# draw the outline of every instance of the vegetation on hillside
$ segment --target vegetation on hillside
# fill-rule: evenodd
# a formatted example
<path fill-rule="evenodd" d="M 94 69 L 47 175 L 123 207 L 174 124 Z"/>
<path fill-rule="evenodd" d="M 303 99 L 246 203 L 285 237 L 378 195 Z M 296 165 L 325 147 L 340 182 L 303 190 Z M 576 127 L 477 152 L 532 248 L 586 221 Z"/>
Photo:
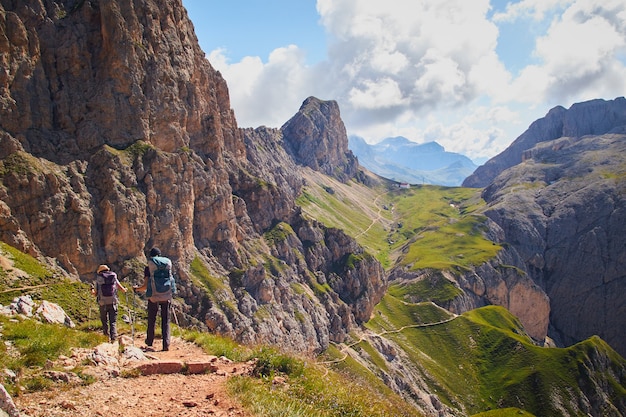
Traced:
<path fill-rule="evenodd" d="M 430 377 L 428 384 L 444 403 L 455 408 L 466 408 L 470 414 L 498 408 L 517 407 L 537 415 L 547 416 L 578 415 L 579 399 L 593 394 L 594 383 L 609 387 L 606 393 L 615 404 L 626 400 L 626 377 L 623 373 L 626 361 L 597 336 L 567 348 L 548 348 L 536 346 L 526 334 L 518 320 L 502 307 L 490 306 L 470 311 L 452 319 L 433 314 L 433 305 L 429 303 L 412 304 L 401 301 L 388 294 L 379 305 L 373 319 L 366 326 L 376 333 L 383 334 L 411 357 L 411 363 L 419 364 Z M 607 369 L 592 369 L 597 360 L 607 364 Z"/>
<path fill-rule="evenodd" d="M 368 187 L 355 182 L 345 184 L 334 182 L 329 193 L 328 177 L 311 176 L 307 182 L 307 186 L 298 200 L 304 212 L 330 226 L 342 229 L 352 236 L 381 262 L 386 269 L 401 264 L 412 270 L 430 269 L 445 270 L 463 269 L 484 263 L 495 256 L 502 247 L 496 243 L 484 238 L 486 216 L 480 215 L 480 209 L 485 205 L 476 189 L 422 185 L 406 189 L 400 189 L 390 182 L 374 187 Z"/>
<path fill-rule="evenodd" d="M 309 178 L 303 196 L 299 200 L 304 212 L 332 226 L 347 230 L 388 269 L 398 266 L 421 273 L 417 279 L 393 281 L 366 326 L 371 333 L 385 338 L 409 357 L 410 366 L 424 379 L 430 393 L 435 393 L 446 406 L 482 416 L 539 415 L 546 416 L 577 415 L 580 411 L 580 400 L 594 395 L 594 384 L 607 387 L 607 394 L 614 405 L 626 401 L 625 360 L 600 339 L 595 337 L 568 348 L 547 348 L 538 346 L 525 333 L 520 322 L 503 308 L 490 306 L 471 311 L 457 317 L 442 308 L 459 295 L 462 290 L 445 276 L 446 272 L 462 272 L 496 257 L 502 246 L 485 238 L 485 217 L 480 213 L 484 205 L 478 190 L 458 187 L 414 186 L 407 190 L 394 187 L 388 182 L 364 192 L 359 184 L 333 184 L 333 194 L 315 178 Z M 343 347 L 361 359 L 353 362 L 349 356 L 336 367 L 355 375 L 372 374 L 387 380 L 403 377 L 406 369 L 396 369 L 365 338 Z M 593 370 L 593 361 L 603 361 L 608 369 Z M 354 219 L 369 217 L 370 223 L 363 220 L 357 226 Z M 336 214 L 355 211 L 349 216 Z"/>

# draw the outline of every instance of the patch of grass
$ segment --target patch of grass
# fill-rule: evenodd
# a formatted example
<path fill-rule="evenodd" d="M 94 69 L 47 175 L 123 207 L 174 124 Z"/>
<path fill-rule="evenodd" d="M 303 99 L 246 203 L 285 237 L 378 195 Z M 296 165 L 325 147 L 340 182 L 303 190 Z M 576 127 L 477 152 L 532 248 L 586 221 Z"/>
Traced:
<path fill-rule="evenodd" d="M 333 183 L 334 194 L 326 192 L 327 186 L 322 179 L 312 178 L 297 201 L 305 213 L 330 227 L 339 228 L 354 238 L 380 261 L 383 267 L 387 269 L 399 263 L 413 270 L 426 269 L 455 270 L 481 264 L 493 258 L 502 247 L 484 237 L 486 217 L 479 214 L 485 203 L 480 197 L 480 190 L 460 187 L 417 186 L 407 190 L 398 190 L 381 186 L 370 188 L 361 185 Z"/>
<path fill-rule="evenodd" d="M 41 171 L 40 167 L 41 163 L 37 158 L 25 152 L 19 151 L 11 154 L 0 161 L 0 178 L 12 173 L 20 175 L 24 175 Z"/>
<path fill-rule="evenodd" d="M 369 357 L 370 361 L 375 365 L 375 369 L 379 369 L 383 371 L 388 372 L 389 370 L 384 360 L 381 355 L 369 342 L 363 340 L 359 342 L 358 347 L 362 349 L 366 352 Z"/>
<path fill-rule="evenodd" d="M 36 259 L 3 242 L 0 242 L 0 254 L 1 254 L 9 258 L 13 263 L 13 267 L 24 272 L 29 276 L 26 280 L 22 277 L 19 282 L 13 283 L 17 286 L 37 285 L 43 283 L 48 278 L 52 277 L 53 272 L 43 265 Z M 3 271 L 3 275 L 6 277 L 8 271 Z"/>
<path fill-rule="evenodd" d="M 547 348 L 536 346 L 526 334 L 519 321 L 502 307 L 490 306 L 470 311 L 449 321 L 430 326 L 405 326 L 410 322 L 424 319 L 417 314 L 426 304 L 412 304 L 401 301 L 388 294 L 376 308 L 375 316 L 366 326 L 377 331 L 386 331 L 385 336 L 395 342 L 409 355 L 411 362 L 424 368 L 429 390 L 450 406 L 465 405 L 471 414 L 499 408 L 516 407 L 537 415 L 548 416 L 560 416 L 564 412 L 554 404 L 561 404 L 569 414 L 575 415 L 575 410 L 568 404 L 575 404 L 583 394 L 581 390 L 586 386 L 591 388 L 600 378 L 605 386 L 612 387 L 608 393 L 614 403 L 626 400 L 625 381 L 619 370 L 626 366 L 626 362 L 600 339 L 595 337 L 568 348 Z M 609 359 L 609 370 L 601 375 L 588 371 L 593 361 Z"/>
<path fill-rule="evenodd" d="M 389 294 L 395 297 L 414 303 L 427 301 L 431 301 L 439 305 L 443 305 L 447 302 L 451 301 L 463 293 L 457 286 L 446 278 L 438 271 L 434 271 L 418 281 L 406 281 L 399 284 L 391 285 L 388 290 Z"/>
<path fill-rule="evenodd" d="M 395 394 L 389 392 L 381 393 L 376 391 L 359 379 L 338 372 L 325 370 L 324 368 L 307 364 L 298 375 L 287 376 L 285 384 L 275 384 L 271 378 L 238 377 L 229 379 L 228 384 L 229 392 L 237 398 L 242 404 L 258 417 L 275 416 L 316 416 L 323 417 L 346 416 L 366 416 L 370 417 L 387 416 L 419 416 L 420 414 Z"/>
<path fill-rule="evenodd" d="M 138 140 L 128 147 L 123 151 L 127 154 L 133 159 L 140 158 L 144 156 L 149 150 L 154 149 L 152 145 L 142 140 Z"/>
<path fill-rule="evenodd" d="M 304 370 L 304 361 L 293 356 L 282 353 L 277 348 L 271 347 L 262 347 L 259 351 L 255 353 L 255 357 L 257 360 L 253 373 L 256 377 L 271 377 L 278 373 L 293 377 L 298 377 L 302 375 Z"/>
<path fill-rule="evenodd" d="M 3 328 L 3 338 L 10 341 L 20 353 L 18 364 L 25 366 L 43 366 L 47 359 L 55 358 L 62 354 L 69 354 L 72 347 L 90 347 L 102 342 L 106 338 L 98 334 L 79 331 L 60 325 L 41 323 L 31 319 L 17 320 L 12 320 L 2 317 L 0 321 Z"/>
<path fill-rule="evenodd" d="M 198 280 L 209 292 L 215 296 L 217 296 L 219 292 L 227 291 L 227 287 L 226 283 L 219 279 L 213 276 L 205 266 L 199 257 L 195 257 L 192 262 L 190 266 L 190 271 L 192 276 Z"/>
<path fill-rule="evenodd" d="M 200 346 L 208 353 L 217 356 L 223 356 L 235 361 L 248 361 L 253 355 L 253 350 L 237 343 L 229 338 L 209 333 L 193 331 L 186 331 L 183 336 L 185 340 L 192 342 Z"/>
<path fill-rule="evenodd" d="M 389 248 L 386 241 L 387 231 L 392 221 L 392 211 L 383 209 L 388 203 L 386 186 L 367 187 L 362 184 L 351 182 L 346 184 L 336 181 L 329 185 L 327 181 L 331 181 L 328 177 L 311 173 L 311 177 L 307 178 L 307 185 L 296 201 L 305 214 L 320 221 L 328 227 L 338 228 L 356 239 L 358 243 L 371 253 L 386 267 L 391 266 L 389 255 Z"/>
<path fill-rule="evenodd" d="M 293 230 L 290 225 L 284 222 L 279 222 L 278 224 L 264 234 L 265 239 L 269 244 L 273 244 L 285 241 L 290 236 L 294 236 L 295 234 Z"/>
<path fill-rule="evenodd" d="M 2 338 L 5 343 L 0 344 L 0 369 L 9 369 L 21 376 L 18 384 L 30 390 L 39 390 L 48 386 L 50 381 L 42 377 L 38 371 L 49 360 L 54 360 L 61 355 L 70 355 L 72 346 L 86 348 L 92 347 L 107 340 L 104 336 L 98 333 L 80 331 L 59 325 L 41 323 L 31 319 L 10 319 L 0 315 L 0 328 L 2 332 Z M 6 380 L 5 385 L 12 394 L 18 394 L 18 388 L 13 381 Z"/>
<path fill-rule="evenodd" d="M 478 191 L 474 189 L 455 187 L 420 186 L 394 194 L 393 201 L 402 226 L 395 229 L 389 238 L 393 245 L 394 250 L 402 252 L 399 262 L 414 271 L 428 268 L 445 270 L 462 269 L 472 265 L 479 265 L 494 257 L 502 247 L 484 237 L 486 217 L 475 214 L 481 207 Z"/>
<path fill-rule="evenodd" d="M 365 325 L 374 331 L 395 331 L 410 326 L 418 326 L 423 324 L 436 323 L 447 320 L 454 316 L 452 313 L 430 302 L 422 303 L 408 303 L 388 293 L 383 296 L 380 303 L 375 308 L 377 315 Z"/>

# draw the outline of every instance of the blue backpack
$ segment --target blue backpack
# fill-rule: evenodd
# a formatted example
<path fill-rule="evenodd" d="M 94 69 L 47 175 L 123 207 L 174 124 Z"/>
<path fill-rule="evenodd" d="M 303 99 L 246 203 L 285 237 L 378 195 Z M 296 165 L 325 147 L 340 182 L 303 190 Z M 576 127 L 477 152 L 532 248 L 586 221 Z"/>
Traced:
<path fill-rule="evenodd" d="M 158 256 L 150 258 L 156 267 L 156 268 L 150 280 L 149 292 L 146 296 L 153 302 L 161 302 L 171 300 L 175 292 L 176 292 L 174 279 L 171 270 L 172 267 L 171 260 L 165 257 Z"/>

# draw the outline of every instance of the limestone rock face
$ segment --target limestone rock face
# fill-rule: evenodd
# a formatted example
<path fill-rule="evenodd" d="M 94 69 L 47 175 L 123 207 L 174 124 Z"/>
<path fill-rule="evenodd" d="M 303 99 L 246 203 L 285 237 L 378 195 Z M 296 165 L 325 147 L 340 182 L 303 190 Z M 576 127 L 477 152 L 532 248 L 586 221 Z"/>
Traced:
<path fill-rule="evenodd" d="M 358 169 L 358 162 L 356 158 L 348 148 L 348 139 L 345 127 L 340 117 L 339 107 L 335 101 L 323 101 L 310 96 L 302 105 L 298 113 L 282 126 L 281 130 L 283 134 L 286 149 L 293 157 L 297 163 L 345 181 L 356 176 Z"/>
<path fill-rule="evenodd" d="M 594 100 L 572 105 L 570 109 L 555 107 L 543 118 L 536 121 L 501 154 L 493 158 L 464 181 L 463 186 L 486 187 L 482 194 L 489 206 L 486 215 L 502 229 L 503 240 L 510 245 L 507 250 L 516 252 L 522 261 L 520 267 L 550 298 L 549 335 L 560 343 L 571 344 L 597 333 L 622 355 L 626 354 L 626 340 L 623 333 L 626 302 L 621 295 L 626 285 L 624 249 L 625 211 L 624 159 L 626 142 L 626 99 L 620 97 L 612 101 Z"/>
<path fill-rule="evenodd" d="M 82 1 L 0 0 L 0 176 L 0 239 L 24 251 L 62 267 L 69 275 L 90 281 L 98 264 L 107 263 L 123 280 L 138 284 L 149 247 L 157 246 L 174 261 L 183 310 L 179 318 L 244 341 L 267 341 L 300 351 L 321 351 L 332 340 L 341 341 L 351 328 L 368 317 L 384 290 L 386 278 L 379 263 L 368 257 L 352 239 L 335 230 L 305 220 L 294 202 L 304 183 L 298 166 L 304 164 L 347 180 L 357 175 L 357 161 L 347 149 L 347 135 L 336 103 L 310 98 L 304 103 L 291 129 L 238 129 L 225 81 L 205 58 L 180 0 Z"/>
<path fill-rule="evenodd" d="M 623 296 L 626 286 L 626 186 L 624 179 L 626 162 L 626 134 L 604 134 L 599 136 L 567 137 L 538 144 L 524 153 L 524 162 L 502 172 L 482 193 L 488 204 L 487 216 L 502 228 L 506 240 L 523 260 L 525 270 L 536 284 L 542 288 L 550 298 L 550 336 L 564 344 L 570 344 L 597 334 L 621 354 L 626 354 L 626 338 L 623 330 L 626 326 L 626 300 Z"/>
<path fill-rule="evenodd" d="M 581 137 L 587 135 L 598 135 L 614 131 L 617 133 L 626 131 L 626 98 L 621 97 L 608 101 L 599 99 L 573 104 L 569 110 L 559 106 L 550 110 L 546 116 L 536 121 L 504 151 L 491 159 L 477 169 L 474 173 L 464 180 L 463 187 L 487 187 L 495 177 L 504 170 L 522 162 L 524 158 L 524 153 L 539 143 L 553 140 L 563 137 Z"/>
<path fill-rule="evenodd" d="M 217 158 L 224 147 L 237 151 L 242 149 L 233 113 L 230 109 L 227 87 L 220 74 L 212 69 L 198 45 L 196 37 L 180 0 L 163 1 L 149 0 L 133 3 L 112 1 L 102 2 L 43 2 L 39 0 L 26 0 L 18 2 L 3 1 L 0 50 L 7 70 L 0 80 L 0 116 L 2 128 L 20 141 L 26 150 L 34 155 L 61 162 L 81 157 L 104 144 L 123 149 L 141 139 L 169 153 L 186 145 Z"/>

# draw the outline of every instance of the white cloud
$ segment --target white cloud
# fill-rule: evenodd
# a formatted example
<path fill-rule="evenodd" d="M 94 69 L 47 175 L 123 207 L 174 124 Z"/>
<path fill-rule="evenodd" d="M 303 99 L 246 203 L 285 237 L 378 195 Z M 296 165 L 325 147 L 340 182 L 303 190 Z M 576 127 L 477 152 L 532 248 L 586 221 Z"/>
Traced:
<path fill-rule="evenodd" d="M 384 78 L 378 81 L 364 80 L 362 87 L 353 87 L 349 93 L 349 103 L 356 109 L 376 109 L 401 105 L 404 100 L 398 84 L 393 80 L 389 78 Z"/>
<path fill-rule="evenodd" d="M 620 54 L 626 53 L 626 3 L 619 0 L 608 1 L 590 0 L 580 0 L 570 5 L 561 16 L 554 18 L 545 35 L 538 38 L 536 42 L 535 55 L 539 60 L 538 64 L 528 66 L 521 71 L 520 75 L 512 84 L 512 91 L 518 99 L 531 103 L 552 102 L 567 106 L 573 102 L 597 98 L 613 98 L 624 93 L 626 89 L 626 68 L 619 58 Z"/>
<path fill-rule="evenodd" d="M 298 109 L 305 98 L 313 93 L 306 94 L 313 82 L 311 80 L 311 73 L 304 63 L 304 53 L 295 44 L 285 47 L 275 49 L 270 55 L 267 62 L 263 63 L 260 57 L 246 57 L 238 63 L 230 64 L 224 54 L 223 50 L 212 51 L 209 55 L 209 60 L 216 69 L 220 71 L 228 83 L 231 101 L 239 125 L 243 127 L 257 127 L 261 125 L 266 125 L 272 127 L 279 127 L 289 119 Z"/>
<path fill-rule="evenodd" d="M 311 66 L 305 65 L 304 52 L 294 45 L 276 48 L 265 61 L 260 57 L 248 57 L 236 63 L 230 63 L 224 50 L 210 52 L 209 60 L 226 78 L 237 118 L 242 126 L 265 125 L 279 127 L 295 113 L 304 99 L 311 95 L 327 100 L 337 100 L 347 129 L 372 143 L 388 136 L 402 135 L 414 140 L 436 140 L 449 150 L 464 153 L 471 157 L 492 156 L 506 147 L 537 117 L 543 116 L 551 107 L 594 98 L 611 98 L 626 94 L 626 2 L 618 0 L 523 0 L 509 5 L 505 11 L 489 19 L 490 5 L 488 0 L 386 0 L 317 0 L 317 8 L 330 40 L 327 61 Z M 513 77 L 496 53 L 499 32 L 497 23 L 523 19 L 543 21 L 542 32 L 536 41 L 533 58 Z"/>

